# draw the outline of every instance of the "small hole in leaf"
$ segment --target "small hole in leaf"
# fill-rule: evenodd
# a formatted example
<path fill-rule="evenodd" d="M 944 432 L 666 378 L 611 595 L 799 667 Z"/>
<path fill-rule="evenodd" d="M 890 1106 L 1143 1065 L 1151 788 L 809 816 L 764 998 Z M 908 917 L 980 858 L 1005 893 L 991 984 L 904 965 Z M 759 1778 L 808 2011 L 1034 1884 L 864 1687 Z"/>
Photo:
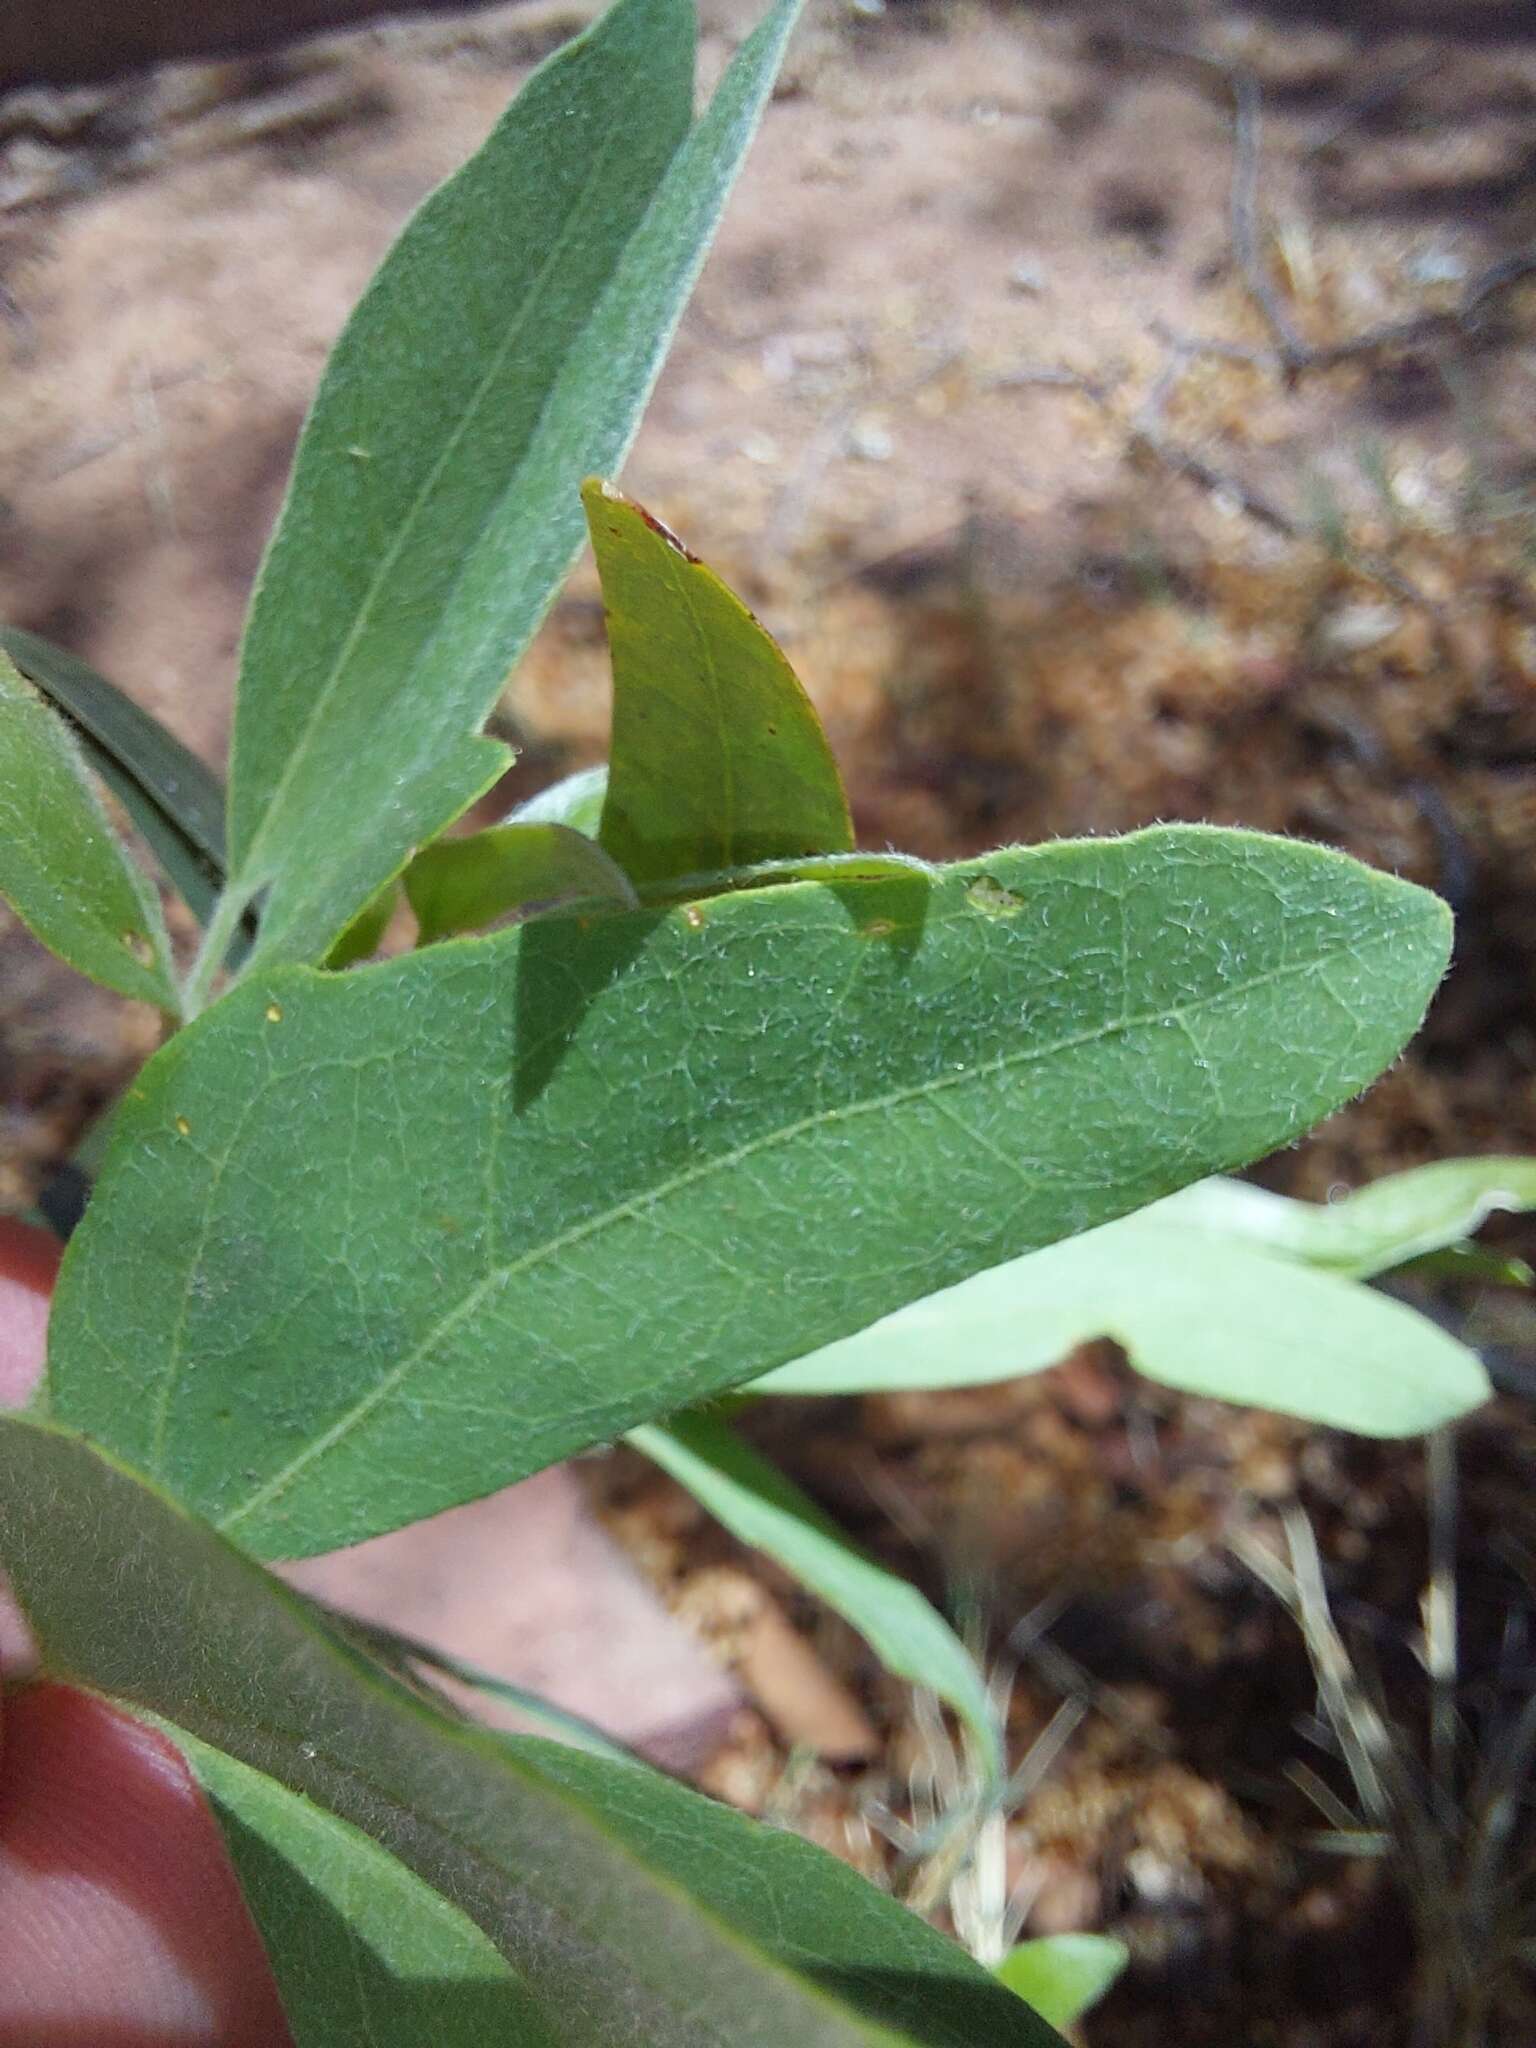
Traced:
<path fill-rule="evenodd" d="M 266 1019 L 273 1024 L 282 1021 L 283 1012 L 279 1004 L 274 1001 L 268 1004 L 265 1011 Z"/>
<path fill-rule="evenodd" d="M 179 1134 L 186 1136 L 190 1135 L 191 1127 L 189 1120 L 185 1116 L 179 1115 L 175 1118 L 175 1127 Z"/>
<path fill-rule="evenodd" d="M 967 902 L 984 915 L 995 918 L 1017 916 L 1025 907 L 1024 898 L 984 873 L 975 879 L 966 889 Z"/>
<path fill-rule="evenodd" d="M 684 911 L 684 919 L 691 929 L 697 930 L 702 928 L 705 921 L 703 912 L 700 906 L 696 904 L 688 904 Z"/>

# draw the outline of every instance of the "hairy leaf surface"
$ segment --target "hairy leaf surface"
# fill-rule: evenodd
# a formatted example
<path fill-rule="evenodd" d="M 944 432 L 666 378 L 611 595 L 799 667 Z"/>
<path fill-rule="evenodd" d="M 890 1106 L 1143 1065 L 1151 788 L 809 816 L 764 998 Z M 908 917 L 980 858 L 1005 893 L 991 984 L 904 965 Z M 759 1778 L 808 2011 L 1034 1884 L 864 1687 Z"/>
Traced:
<path fill-rule="evenodd" d="M 581 544 L 580 478 L 620 464 L 764 103 L 799 1 L 780 0 L 734 59 L 707 111 L 691 130 L 694 26 L 691 0 L 620 0 L 536 72 L 479 154 L 425 203 L 386 259 L 338 343 L 301 442 L 287 504 L 259 581 L 244 649 L 230 781 L 231 888 L 243 899 L 266 890 L 256 957 L 266 962 L 319 959 L 360 906 L 496 778 L 508 752 L 475 734 Z"/>
<path fill-rule="evenodd" d="M 1060 2048 L 1051 2030 L 953 1944 L 825 1853 L 786 1833 L 762 1827 L 641 1766 L 592 1758 L 538 1738 L 495 1736 L 444 1716 L 322 1629 L 312 1607 L 199 1522 L 83 1441 L 20 1418 L 0 1417 L 0 1557 L 34 1626 L 47 1669 L 159 1716 L 363 1830 L 488 1935 L 528 1992 L 542 2025 L 539 2034 L 483 2037 L 567 2048 Z M 288 1931 L 301 1971 L 320 1932 L 313 1924 Z"/>
<path fill-rule="evenodd" d="M 110 823 L 68 727 L 0 649 L 0 891 L 34 935 L 76 969 L 108 987 L 175 1013 L 178 1005 L 170 948 L 157 895 L 132 861 Z"/>
<path fill-rule="evenodd" d="M 90 764 L 112 790 L 194 914 L 204 922 L 224 882 L 224 796 L 221 784 L 204 763 L 134 701 L 78 657 L 31 633 L 0 625 L 0 647 L 71 723 Z"/>
<path fill-rule="evenodd" d="M 1426 893 L 1316 847 L 1196 827 L 998 853 L 980 861 L 864 882 L 787 884 L 649 912 L 543 921 L 335 976 L 302 970 L 253 975 L 156 1055 L 122 1106 L 100 1188 L 66 1258 L 50 1330 L 51 1411 L 109 1445 L 266 1556 L 322 1551 L 454 1504 L 783 1364 L 985 1267 L 1098 1224 L 1286 1141 L 1372 1080 L 1417 1024 L 1447 956 L 1449 914 Z"/>
<path fill-rule="evenodd" d="M 353 1824 L 161 1717 L 155 1724 L 180 1746 L 213 1807 L 245 1897 L 268 1952 L 295 2048 L 334 2048 L 353 2041 L 375 2048 L 488 2048 L 552 2048 L 555 2040 L 502 1955 L 471 1920 Z"/>

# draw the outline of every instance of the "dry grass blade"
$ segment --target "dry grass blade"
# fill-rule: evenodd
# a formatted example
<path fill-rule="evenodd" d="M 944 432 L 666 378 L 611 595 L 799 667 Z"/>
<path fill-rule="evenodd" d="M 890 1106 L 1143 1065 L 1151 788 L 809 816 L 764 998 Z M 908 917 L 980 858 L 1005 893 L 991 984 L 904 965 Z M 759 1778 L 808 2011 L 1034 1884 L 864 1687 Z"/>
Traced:
<path fill-rule="evenodd" d="M 1305 1515 L 1294 1509 L 1284 1517 L 1288 1562 L 1249 1535 L 1234 1541 L 1234 1552 L 1297 1621 L 1316 1680 L 1325 1729 L 1341 1753 L 1357 1803 L 1354 1812 L 1320 1773 L 1298 1761 L 1287 1773 L 1330 1825 L 1314 1844 L 1339 1854 L 1380 1856 L 1411 1917 L 1415 1951 L 1411 2038 L 1414 2048 L 1509 2048 L 1530 2038 L 1532 1958 L 1536 1953 L 1536 1849 L 1529 1824 L 1536 1804 L 1536 1699 L 1526 1690 L 1514 1708 L 1496 1707 L 1473 1741 L 1465 1712 L 1457 1614 L 1456 1553 L 1458 1490 L 1454 1440 L 1442 1431 L 1427 1445 L 1430 1569 L 1424 1597 L 1422 1658 L 1429 1686 L 1427 1756 L 1422 1760 L 1413 1736 L 1385 1715 L 1333 1619 L 1315 1533 Z"/>
<path fill-rule="evenodd" d="M 876 1802 L 866 1807 L 865 1818 L 898 1852 L 906 1869 L 897 1886 L 907 1906 L 924 1916 L 946 1911 L 958 1939 L 981 1965 L 995 1969 L 1019 1939 L 1034 1898 L 1029 1885 L 1010 1885 L 1008 1874 L 1008 1825 L 1056 1768 L 1090 1708 L 1086 1696 L 1075 1689 L 1060 1704 L 1004 1783 L 992 1778 L 969 1730 L 951 1731 L 935 1695 L 914 1690 L 910 1707 L 916 1755 L 907 1777 L 907 1818 Z M 1035 1636 L 1058 1616 L 1062 1603 L 1047 1601 L 1012 1633 L 1007 1654 L 991 1667 L 988 1680 L 999 1727 L 1005 1727 L 1019 1659 L 1014 1641 L 1023 1630 Z M 973 1599 L 965 1634 L 975 1648 L 989 1631 Z"/>

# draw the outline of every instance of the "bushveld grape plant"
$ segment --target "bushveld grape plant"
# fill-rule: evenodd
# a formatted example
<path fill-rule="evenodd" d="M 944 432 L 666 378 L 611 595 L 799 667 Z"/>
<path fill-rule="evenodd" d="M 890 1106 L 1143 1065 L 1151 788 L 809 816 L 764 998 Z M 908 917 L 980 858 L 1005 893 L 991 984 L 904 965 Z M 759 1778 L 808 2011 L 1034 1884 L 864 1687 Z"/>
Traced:
<path fill-rule="evenodd" d="M 856 847 L 844 792 L 814 710 L 776 645 L 715 576 L 643 510 L 592 477 L 616 473 L 778 66 L 797 0 L 774 5 L 696 119 L 689 0 L 623 0 L 537 70 L 482 150 L 407 225 L 338 342 L 303 437 L 245 633 L 227 790 L 101 677 L 21 631 L 0 658 L 0 885 L 29 928 L 80 971 L 163 1012 L 169 1036 L 117 1105 L 95 1192 L 64 1259 L 38 1398 L 0 1423 L 0 1561 L 33 1625 L 45 1671 L 116 1700 L 181 1746 L 220 1821 L 300 2044 L 356 2040 L 759 2048 L 986 2048 L 1058 2038 L 1013 1989 L 1044 1982 L 1026 1959 L 1000 1977 L 831 1858 L 624 1759 L 471 1727 L 265 1569 L 410 1523 L 627 1433 L 747 1540 L 769 1549 L 853 1621 L 891 1666 L 945 1698 L 996 1775 L 1002 1748 L 977 1670 L 935 1610 L 861 1557 L 707 1405 L 718 1395 L 950 1384 L 1044 1365 L 1080 1334 L 1119 1335 L 1143 1368 L 1190 1387 L 1387 1433 L 1424 1430 L 1484 1397 L 1477 1358 L 1361 1280 L 1466 1235 L 1487 1207 L 1530 1198 L 1522 1162 L 1446 1166 L 1317 1212 L 1214 1177 L 1287 1142 L 1370 1083 L 1413 1033 L 1448 959 L 1449 913 L 1433 896 L 1319 847 L 1201 827 L 997 852 L 946 867 Z M 486 831 L 450 832 L 511 764 L 481 727 L 582 542 L 584 512 L 604 589 L 615 686 L 610 765 L 536 796 Z M 145 869 L 107 816 L 102 781 L 203 930 L 195 958 L 179 960 Z M 370 961 L 403 893 L 416 949 Z"/>

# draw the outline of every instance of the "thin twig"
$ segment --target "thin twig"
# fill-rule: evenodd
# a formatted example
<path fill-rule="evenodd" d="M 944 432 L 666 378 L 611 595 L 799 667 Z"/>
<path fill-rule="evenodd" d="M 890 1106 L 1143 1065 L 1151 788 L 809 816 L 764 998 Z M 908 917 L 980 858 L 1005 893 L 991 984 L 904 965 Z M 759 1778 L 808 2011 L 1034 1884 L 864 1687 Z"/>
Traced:
<path fill-rule="evenodd" d="M 1169 435 L 1163 427 L 1163 411 L 1194 356 L 1206 352 L 1199 339 L 1179 336 L 1160 330 L 1170 355 L 1130 424 L 1131 444 L 1140 447 L 1167 466 L 1291 542 L 1302 543 L 1313 537 L 1299 520 L 1260 489 L 1235 474 L 1221 469 L 1195 449 Z M 1346 538 L 1341 549 L 1350 566 L 1437 621 L 1443 620 L 1443 608 L 1383 555 L 1358 546 Z"/>
<path fill-rule="evenodd" d="M 1234 163 L 1230 199 L 1231 236 L 1235 255 L 1249 292 L 1272 333 L 1276 352 L 1289 371 L 1309 354 L 1309 346 L 1291 321 L 1290 314 L 1268 274 L 1259 204 L 1261 153 L 1262 95 L 1255 79 L 1239 72 L 1231 77 L 1235 103 L 1234 132 Z"/>
<path fill-rule="evenodd" d="M 1173 440 L 1138 417 L 1132 428 L 1132 441 L 1157 457 L 1165 466 L 1191 480 L 1221 500 L 1233 504 L 1247 516 L 1292 541 L 1301 542 L 1308 537 L 1297 522 L 1265 494 L 1232 473 L 1221 470 L 1194 449 Z"/>
<path fill-rule="evenodd" d="M 1334 148 L 1350 130 L 1392 102 L 1406 88 L 1437 66 L 1439 59 L 1434 55 L 1423 55 L 1373 80 L 1362 92 L 1339 108 L 1333 119 L 1304 146 L 1303 154 L 1306 159 L 1314 159 Z"/>
<path fill-rule="evenodd" d="M 166 439 L 157 397 L 156 383 L 145 358 L 138 357 L 133 366 L 130 383 L 130 397 L 136 433 L 143 453 L 143 489 L 157 539 L 175 541 L 179 536 L 173 480 L 166 455 Z"/>
<path fill-rule="evenodd" d="M 1218 469 L 1197 451 L 1174 439 L 1165 431 L 1164 416 L 1167 406 L 1187 370 L 1194 350 L 1183 338 L 1167 336 L 1168 357 L 1130 423 L 1131 444 L 1146 449 L 1166 466 L 1223 499 L 1235 504 L 1250 517 L 1293 542 L 1306 537 L 1298 522 L 1261 492 L 1236 476 Z"/>
<path fill-rule="evenodd" d="M 1104 383 L 1078 370 L 1058 365 L 1020 363 L 991 375 L 986 381 L 985 389 L 1002 390 L 1037 388 L 1054 388 L 1080 390 L 1100 400 L 1106 395 Z"/>
<path fill-rule="evenodd" d="M 1470 334 L 1498 298 L 1536 272 L 1536 247 L 1528 247 L 1496 261 L 1471 280 L 1455 307 L 1427 311 L 1388 322 L 1332 342 L 1312 343 L 1301 334 L 1270 277 L 1266 261 L 1260 201 L 1262 97 L 1257 81 L 1242 71 L 1227 72 L 1234 99 L 1234 159 L 1230 200 L 1231 234 L 1234 253 L 1249 294 L 1273 337 L 1271 357 L 1288 377 L 1370 355 L 1416 346 L 1436 338 Z M 1220 345 L 1219 353 L 1229 353 L 1229 345 Z"/>
<path fill-rule="evenodd" d="M 1326 367 L 1363 355 L 1412 346 L 1442 337 L 1465 336 L 1474 332 L 1493 304 L 1503 295 L 1536 273 L 1536 246 L 1515 253 L 1487 267 L 1470 282 L 1457 304 L 1449 309 L 1433 310 L 1385 324 L 1337 342 L 1309 347 L 1304 367 Z"/>
<path fill-rule="evenodd" d="M 1000 1803 L 1005 1811 L 1013 1811 L 1030 1799 L 1052 1770 L 1089 1711 L 1087 1703 L 1079 1697 L 1069 1697 L 1060 1702 L 1047 1726 L 1032 1743 L 1027 1753 L 1008 1781 Z"/>
<path fill-rule="evenodd" d="M 1176 332 L 1157 319 L 1152 328 L 1166 344 L 1178 346 L 1189 358 L 1203 357 L 1238 362 L 1297 376 L 1366 357 L 1421 346 L 1436 340 L 1464 339 L 1474 335 L 1497 300 L 1536 273 L 1536 246 L 1501 259 L 1472 278 L 1455 306 L 1424 311 L 1328 342 L 1311 343 L 1298 336 L 1291 343 L 1253 344 L 1200 333 Z"/>
<path fill-rule="evenodd" d="M 1182 337 L 1190 353 L 1267 364 L 1293 376 L 1367 356 L 1474 332 L 1496 300 L 1536 272 L 1536 244 L 1494 261 L 1469 282 L 1455 306 L 1410 315 L 1331 342 L 1314 343 L 1302 335 L 1270 277 L 1265 258 L 1261 198 L 1262 92 L 1252 75 L 1212 54 L 1146 36 L 1131 39 L 1150 51 L 1204 68 L 1225 79 L 1234 101 L 1234 157 L 1229 203 L 1233 253 L 1249 294 L 1271 332 L 1270 346 L 1255 346 L 1207 336 Z M 1394 91 L 1423 67 L 1422 61 L 1385 83 Z M 1375 90 L 1361 105 L 1365 111 L 1382 95 Z"/>

